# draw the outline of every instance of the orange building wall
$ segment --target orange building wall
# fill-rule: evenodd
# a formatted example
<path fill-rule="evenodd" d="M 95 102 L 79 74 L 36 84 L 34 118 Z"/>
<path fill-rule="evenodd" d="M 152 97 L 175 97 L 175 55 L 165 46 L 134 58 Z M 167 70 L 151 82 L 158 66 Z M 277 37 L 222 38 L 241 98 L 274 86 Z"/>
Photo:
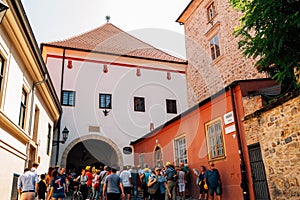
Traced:
<path fill-rule="evenodd" d="M 153 167 L 153 158 L 155 146 L 158 145 L 162 148 L 164 164 L 167 160 L 171 162 L 174 160 L 173 139 L 185 134 L 187 147 L 188 163 L 190 169 L 196 168 L 199 169 L 201 165 L 208 166 L 207 145 L 205 135 L 205 123 L 209 122 L 217 118 L 221 118 L 223 126 L 223 135 L 226 158 L 214 161 L 216 167 L 220 172 L 224 190 L 223 199 L 232 199 L 231 196 L 235 199 L 243 199 L 242 195 L 242 191 L 240 187 L 241 180 L 240 165 L 238 150 L 237 138 L 233 136 L 236 132 L 225 134 L 224 128 L 233 124 L 224 125 L 223 115 L 233 110 L 232 109 L 231 98 L 228 91 L 201 106 L 180 119 L 163 128 L 150 137 L 134 145 L 135 159 L 135 163 L 138 164 L 139 153 L 145 153 L 145 163 L 149 162 L 149 167 Z M 196 176 L 192 173 L 191 190 L 193 198 L 198 198 L 198 189 L 195 185 Z M 158 144 L 155 143 L 157 138 Z"/>

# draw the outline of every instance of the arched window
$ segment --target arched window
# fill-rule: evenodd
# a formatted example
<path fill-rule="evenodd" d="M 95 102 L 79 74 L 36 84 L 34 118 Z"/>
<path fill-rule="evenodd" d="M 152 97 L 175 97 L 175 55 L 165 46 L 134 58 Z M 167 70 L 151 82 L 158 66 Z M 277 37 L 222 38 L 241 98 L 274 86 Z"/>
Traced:
<path fill-rule="evenodd" d="M 157 146 L 155 149 L 154 156 L 154 166 L 161 167 L 163 166 L 162 155 L 161 148 Z"/>

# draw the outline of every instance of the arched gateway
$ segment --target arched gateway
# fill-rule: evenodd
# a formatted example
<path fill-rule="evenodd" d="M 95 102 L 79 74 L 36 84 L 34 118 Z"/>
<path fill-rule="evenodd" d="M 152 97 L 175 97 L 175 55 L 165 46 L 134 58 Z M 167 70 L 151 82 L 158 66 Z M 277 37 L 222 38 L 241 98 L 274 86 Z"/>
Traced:
<path fill-rule="evenodd" d="M 66 148 L 63 153 L 61 160 L 60 166 L 65 167 L 70 163 L 74 166 L 77 167 L 89 165 L 93 165 L 95 163 L 100 163 L 106 165 L 113 166 L 111 165 L 123 166 L 123 160 L 121 152 L 116 144 L 111 140 L 105 137 L 94 134 L 90 134 L 92 135 L 83 136 L 73 140 Z"/>

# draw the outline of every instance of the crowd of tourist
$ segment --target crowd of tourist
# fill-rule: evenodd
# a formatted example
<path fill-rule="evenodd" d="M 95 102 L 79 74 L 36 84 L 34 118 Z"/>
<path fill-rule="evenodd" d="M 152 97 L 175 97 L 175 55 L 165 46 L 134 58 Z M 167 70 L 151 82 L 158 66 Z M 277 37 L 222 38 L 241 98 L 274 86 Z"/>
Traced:
<path fill-rule="evenodd" d="M 78 175 L 75 170 L 69 170 L 67 174 L 65 167 L 49 167 L 48 173 L 38 175 L 37 171 L 38 164 L 34 164 L 31 169 L 26 168 L 23 174 L 19 177 L 18 184 L 18 190 L 20 194 L 21 200 L 34 200 L 36 197 L 41 200 L 62 200 L 67 196 L 76 195 L 77 199 L 102 200 L 117 200 L 121 199 L 128 200 L 137 200 L 139 191 L 142 191 L 144 200 L 173 200 L 177 199 L 182 200 L 190 196 L 191 173 L 187 165 L 181 164 L 176 167 L 169 162 L 167 162 L 164 167 L 156 167 L 152 169 L 132 166 L 126 166 L 121 169 L 105 166 L 99 169 L 89 166 L 84 167 Z M 222 189 L 220 175 L 217 169 L 214 168 L 214 164 L 211 162 L 209 171 L 203 166 L 200 167 L 200 172 L 194 173 L 198 176 L 196 183 L 200 191 L 199 200 L 213 199 L 215 194 L 217 200 L 221 199 Z"/>

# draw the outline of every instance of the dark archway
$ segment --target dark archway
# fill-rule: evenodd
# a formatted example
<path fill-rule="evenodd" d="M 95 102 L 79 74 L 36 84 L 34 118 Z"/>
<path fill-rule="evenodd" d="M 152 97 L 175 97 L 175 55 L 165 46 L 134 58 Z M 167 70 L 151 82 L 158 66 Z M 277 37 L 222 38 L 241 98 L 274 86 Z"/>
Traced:
<path fill-rule="evenodd" d="M 110 166 L 115 165 L 117 166 L 119 162 L 118 159 L 117 152 L 107 143 L 103 141 L 94 139 L 88 139 L 77 143 L 77 144 L 72 147 L 67 156 L 67 161 L 66 165 L 68 169 L 74 169 L 78 170 L 88 165 L 90 166 L 94 166 L 99 169 L 105 165 Z"/>

